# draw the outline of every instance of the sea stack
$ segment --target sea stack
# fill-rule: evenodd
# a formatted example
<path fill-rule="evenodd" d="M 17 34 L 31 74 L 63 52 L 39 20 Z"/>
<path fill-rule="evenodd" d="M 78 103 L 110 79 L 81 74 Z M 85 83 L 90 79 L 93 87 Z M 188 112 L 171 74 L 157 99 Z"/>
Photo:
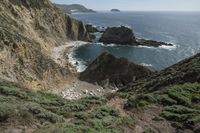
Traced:
<path fill-rule="evenodd" d="M 132 30 L 126 27 L 122 26 L 121 27 L 117 27 L 107 28 L 106 30 L 103 34 L 99 41 L 99 42 L 103 42 L 105 44 L 112 44 L 112 43 L 124 45 L 133 44 L 135 41 L 136 43 L 136 40 L 134 34 Z"/>
<path fill-rule="evenodd" d="M 108 44 L 113 44 L 124 45 L 141 46 L 156 47 L 163 46 L 173 46 L 173 44 L 157 41 L 152 40 L 140 39 L 139 39 L 135 37 L 133 32 L 132 29 L 128 28 L 124 26 L 120 26 L 122 27 L 117 27 L 107 28 L 100 39 L 99 42 L 101 42 L 107 45 Z"/>

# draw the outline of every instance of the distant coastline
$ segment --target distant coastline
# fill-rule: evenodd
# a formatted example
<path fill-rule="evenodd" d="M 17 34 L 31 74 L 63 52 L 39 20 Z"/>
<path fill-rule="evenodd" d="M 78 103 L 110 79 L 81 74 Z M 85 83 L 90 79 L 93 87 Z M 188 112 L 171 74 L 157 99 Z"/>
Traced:
<path fill-rule="evenodd" d="M 92 9 L 89 9 L 82 5 L 78 4 L 64 5 L 66 4 L 55 4 L 57 7 L 65 13 L 68 14 L 83 13 L 95 13 L 97 12 Z"/>

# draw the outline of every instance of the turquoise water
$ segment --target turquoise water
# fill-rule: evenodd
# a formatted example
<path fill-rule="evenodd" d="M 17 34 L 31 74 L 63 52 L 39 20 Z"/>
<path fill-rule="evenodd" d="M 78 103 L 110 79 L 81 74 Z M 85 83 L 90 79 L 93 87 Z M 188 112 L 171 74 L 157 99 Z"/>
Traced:
<path fill-rule="evenodd" d="M 109 51 L 114 55 L 118 57 L 124 57 L 133 62 L 149 67 L 159 70 L 163 69 L 181 60 L 200 52 L 200 12 L 131 12 L 111 13 L 101 12 L 103 13 L 91 14 L 75 14 L 71 16 L 82 21 L 85 23 L 89 23 L 97 26 L 106 27 L 118 26 L 123 25 L 132 28 L 134 32 L 136 37 L 141 38 L 149 39 L 166 42 L 174 44 L 174 47 L 164 47 L 156 48 L 144 47 L 122 46 L 118 46 L 114 44 L 107 46 L 105 46 L 100 43 L 94 43 L 80 46 L 74 50 L 72 55 L 74 59 L 78 62 L 79 66 L 82 69 L 86 68 L 95 58 L 105 51 Z"/>

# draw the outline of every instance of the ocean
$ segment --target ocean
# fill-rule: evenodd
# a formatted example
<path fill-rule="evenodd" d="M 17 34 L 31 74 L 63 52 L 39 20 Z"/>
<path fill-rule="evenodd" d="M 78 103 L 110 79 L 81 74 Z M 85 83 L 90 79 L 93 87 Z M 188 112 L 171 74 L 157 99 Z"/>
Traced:
<path fill-rule="evenodd" d="M 103 52 L 108 51 L 117 57 L 122 57 L 126 58 L 130 61 L 150 68 L 154 70 L 161 70 L 182 60 L 196 54 L 196 53 L 200 52 L 200 12 L 121 12 L 117 13 L 105 12 L 98 12 L 100 13 L 78 14 L 73 14 L 72 17 L 82 21 L 86 24 L 91 24 L 95 26 L 101 27 L 126 26 L 131 28 L 137 38 L 142 38 L 171 43 L 175 46 L 167 47 L 165 46 L 157 48 L 149 47 L 122 46 L 113 44 L 107 46 L 100 43 L 90 43 L 83 45 L 81 45 L 73 49 L 70 55 L 72 61 L 77 68 L 80 73 L 82 71 Z M 100 33 L 96 33 L 97 39 L 100 37 Z"/>

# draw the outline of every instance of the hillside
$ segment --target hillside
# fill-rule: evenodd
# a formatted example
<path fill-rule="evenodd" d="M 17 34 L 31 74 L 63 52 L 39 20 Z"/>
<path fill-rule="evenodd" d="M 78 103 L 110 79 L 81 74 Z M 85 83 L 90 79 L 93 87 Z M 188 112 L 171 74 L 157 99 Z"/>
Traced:
<path fill-rule="evenodd" d="M 1 80 L 0 85 L 0 118 L 1 122 L 0 131 L 5 132 L 23 131 L 28 132 L 42 133 L 46 132 L 51 133 L 56 132 L 63 133 L 70 132 L 74 133 L 79 132 L 89 132 L 94 133 L 98 132 L 113 133 L 158 133 L 160 132 L 165 133 L 175 133 L 179 132 L 188 133 L 199 133 L 200 113 L 200 91 L 199 76 L 194 76 L 192 80 L 185 81 L 179 78 L 176 83 L 172 84 L 168 83 L 163 85 L 163 82 L 155 82 L 156 79 L 161 79 L 164 81 L 168 81 L 163 79 L 163 73 L 171 75 L 172 80 L 178 76 L 168 72 L 170 69 L 174 69 L 173 73 L 182 73 L 188 74 L 197 72 L 200 68 L 199 55 L 193 57 L 177 64 L 157 74 L 157 78 L 155 79 L 147 77 L 149 86 L 146 86 L 146 90 L 134 89 L 126 89 L 119 92 L 100 97 L 88 97 L 77 100 L 69 101 L 55 95 L 44 93 L 40 91 L 28 91 L 22 87 L 13 83 Z M 148 89 L 155 85 L 160 87 L 154 90 Z M 141 87 L 145 86 L 146 82 L 139 82 Z M 191 69 L 191 67 L 186 68 L 187 65 L 196 66 L 195 68 Z M 181 68 L 185 66 L 184 70 Z"/>
<path fill-rule="evenodd" d="M 95 11 L 91 9 L 89 9 L 82 5 L 78 4 L 65 5 L 63 4 L 54 4 L 59 8 L 63 11 L 63 12 L 68 14 L 75 13 L 95 13 Z"/>
<path fill-rule="evenodd" d="M 119 91 L 106 94 L 102 96 L 92 96 L 74 100 L 68 100 L 60 96 L 49 93 L 43 90 L 56 90 L 65 85 L 72 83 L 72 87 L 65 92 L 71 94 L 75 94 L 69 90 L 78 86 L 74 83 L 73 79 L 77 79 L 77 74 L 75 74 L 67 61 L 59 63 L 61 60 L 57 54 L 62 47 L 67 48 L 73 46 L 72 41 L 76 40 L 89 41 L 89 36 L 82 22 L 72 19 L 63 13 L 48 0 L 1 0 L 0 5 L 0 133 L 200 133 L 200 54 L 195 55 L 159 72 L 153 73 L 148 69 L 130 62 L 122 58 L 117 58 L 112 55 L 105 53 L 96 59 L 83 74 L 83 79 L 93 83 L 103 80 L 107 78 L 112 82 L 107 82 L 112 85 L 116 81 L 120 81 Z M 106 68 L 110 68 L 109 72 Z"/>
<path fill-rule="evenodd" d="M 88 41 L 89 37 L 87 32 L 82 22 L 72 19 L 63 13 L 51 3 L 47 0 L 30 0 L 26 1 L 22 0 L 1 0 L 0 5 L 0 47 L 0 78 L 10 81 L 15 82 L 22 84 L 28 88 L 35 89 L 44 89 L 56 87 L 60 84 L 66 81 L 67 78 L 72 75 L 68 67 L 69 66 L 63 67 L 56 63 L 51 57 L 52 51 L 54 47 L 66 44 L 71 40 L 79 40 Z"/>
<path fill-rule="evenodd" d="M 188 82 L 191 83 L 200 82 L 200 54 L 198 54 L 194 56 L 184 60 L 170 67 L 165 69 L 158 73 L 144 80 L 138 81 L 137 83 L 133 83 L 129 84 L 122 89 L 122 91 L 131 92 L 132 90 L 134 94 L 136 91 L 143 92 L 151 92 L 156 91 L 167 86 L 172 85 L 179 84 L 183 84 Z"/>

